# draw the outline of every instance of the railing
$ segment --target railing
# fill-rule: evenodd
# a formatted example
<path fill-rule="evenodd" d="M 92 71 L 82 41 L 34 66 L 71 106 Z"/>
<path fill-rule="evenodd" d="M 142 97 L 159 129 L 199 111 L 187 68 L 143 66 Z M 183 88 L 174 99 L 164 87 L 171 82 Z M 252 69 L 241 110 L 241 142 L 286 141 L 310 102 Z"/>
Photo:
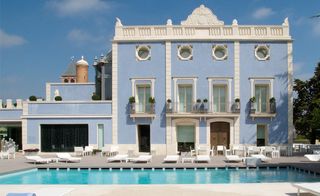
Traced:
<path fill-rule="evenodd" d="M 266 110 L 264 111 L 259 111 L 257 110 L 258 106 L 256 102 L 250 102 L 250 114 L 276 114 L 276 102 L 271 102 L 266 104 Z"/>
<path fill-rule="evenodd" d="M 173 103 L 166 103 L 166 113 L 239 113 L 240 111 L 240 104 L 234 103 L 215 104 L 210 102 L 206 102 L 188 103 L 182 103 L 177 102 Z"/>
<path fill-rule="evenodd" d="M 266 25 L 262 26 L 254 25 L 218 25 L 214 26 L 208 25 L 181 25 L 173 25 L 141 26 L 116 26 L 114 40 L 133 40 L 137 39 L 142 40 L 155 40 L 171 38 L 178 39 L 190 39 L 208 38 L 213 38 L 248 39 L 291 39 L 291 36 L 289 34 L 289 25 L 284 23 L 283 25 Z"/>
<path fill-rule="evenodd" d="M 130 114 L 155 114 L 155 104 L 151 103 L 144 104 L 142 103 L 131 103 L 130 106 Z"/>

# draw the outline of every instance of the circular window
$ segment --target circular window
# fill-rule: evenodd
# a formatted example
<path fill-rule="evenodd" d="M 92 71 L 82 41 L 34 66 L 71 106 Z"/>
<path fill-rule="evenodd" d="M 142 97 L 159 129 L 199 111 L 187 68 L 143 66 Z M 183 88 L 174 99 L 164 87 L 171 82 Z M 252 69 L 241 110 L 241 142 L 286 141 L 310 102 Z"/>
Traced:
<path fill-rule="evenodd" d="M 255 55 L 258 60 L 268 60 L 270 56 L 269 47 L 264 45 L 262 46 L 257 46 L 255 50 Z"/>
<path fill-rule="evenodd" d="M 138 46 L 136 49 L 136 56 L 138 60 L 149 60 L 150 58 L 150 47 L 148 46 Z"/>
<path fill-rule="evenodd" d="M 224 60 L 226 59 L 228 54 L 227 53 L 227 46 L 223 45 L 217 45 L 215 46 L 214 46 L 212 51 L 213 57 L 217 60 Z"/>
<path fill-rule="evenodd" d="M 192 46 L 179 46 L 178 51 L 178 55 L 181 60 L 191 60 L 192 58 Z"/>

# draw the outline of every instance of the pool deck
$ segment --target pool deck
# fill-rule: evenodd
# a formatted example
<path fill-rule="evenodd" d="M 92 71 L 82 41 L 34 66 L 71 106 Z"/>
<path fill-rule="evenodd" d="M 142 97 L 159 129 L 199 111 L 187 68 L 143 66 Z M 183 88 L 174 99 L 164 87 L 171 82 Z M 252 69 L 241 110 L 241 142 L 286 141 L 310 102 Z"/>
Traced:
<path fill-rule="evenodd" d="M 0 185 L 0 195 L 5 195 L 10 192 L 50 192 L 54 195 L 59 195 L 62 191 L 66 196 L 73 195 L 110 195 L 114 196 L 127 195 L 133 196 L 137 195 L 141 196 L 148 195 L 179 195 L 183 196 L 206 195 L 232 195 L 236 196 L 249 195 L 283 195 L 290 196 L 297 195 L 297 189 L 293 187 L 290 183 L 254 183 L 250 184 L 222 184 L 170 185 Z M 154 156 L 151 163 L 107 163 L 107 157 L 93 156 L 89 156 L 83 157 L 80 163 L 66 163 L 62 162 L 45 164 L 33 164 L 28 162 L 21 153 L 17 153 L 16 159 L 8 159 L 0 160 L 0 174 L 8 173 L 16 171 L 37 168 L 196 168 L 236 167 L 245 167 L 243 163 L 226 163 L 224 156 L 213 156 L 210 163 L 163 163 L 164 156 Z M 320 162 L 311 162 L 302 156 L 287 157 L 275 158 L 261 166 L 277 167 L 278 166 L 290 166 L 318 173 L 320 176 Z M 41 154 L 42 157 L 55 157 L 55 154 Z M 312 195 L 311 194 L 303 193 L 302 196 Z M 47 194 L 45 196 L 51 196 Z"/>

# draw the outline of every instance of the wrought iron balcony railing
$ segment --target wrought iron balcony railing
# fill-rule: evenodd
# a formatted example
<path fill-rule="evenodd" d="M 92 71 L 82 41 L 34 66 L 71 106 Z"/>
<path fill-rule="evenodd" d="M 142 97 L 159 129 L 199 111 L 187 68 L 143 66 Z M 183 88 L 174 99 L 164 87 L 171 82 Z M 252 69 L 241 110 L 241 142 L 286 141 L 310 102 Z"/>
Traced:
<path fill-rule="evenodd" d="M 240 111 L 240 105 L 239 103 L 235 103 L 229 104 L 231 103 L 226 103 L 216 104 L 211 102 L 189 103 L 182 103 L 177 102 L 173 103 L 166 103 L 166 113 L 215 113 L 239 113 Z"/>
<path fill-rule="evenodd" d="M 145 104 L 141 103 L 131 103 L 130 106 L 130 114 L 155 114 L 155 104 L 153 103 L 149 103 Z"/>

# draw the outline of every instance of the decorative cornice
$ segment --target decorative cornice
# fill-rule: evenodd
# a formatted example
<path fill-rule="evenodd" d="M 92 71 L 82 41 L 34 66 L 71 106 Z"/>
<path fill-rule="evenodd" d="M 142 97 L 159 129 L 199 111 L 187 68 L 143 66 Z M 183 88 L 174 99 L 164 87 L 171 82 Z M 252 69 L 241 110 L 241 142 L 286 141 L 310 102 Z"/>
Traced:
<path fill-rule="evenodd" d="M 218 19 L 216 15 L 214 15 L 212 11 L 208 8 L 203 5 L 199 5 L 201 6 L 195 9 L 194 10 L 191 15 L 189 15 L 187 19 L 185 21 L 181 21 L 181 25 L 224 25 L 224 22 L 219 20 Z"/>

